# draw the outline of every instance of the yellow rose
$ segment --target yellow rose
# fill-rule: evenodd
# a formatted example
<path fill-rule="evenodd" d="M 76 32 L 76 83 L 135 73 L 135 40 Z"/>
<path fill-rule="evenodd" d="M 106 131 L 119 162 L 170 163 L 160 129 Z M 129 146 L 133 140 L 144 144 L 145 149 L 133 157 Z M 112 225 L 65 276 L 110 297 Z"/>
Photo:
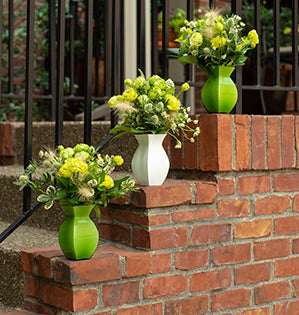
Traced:
<path fill-rule="evenodd" d="M 66 178 L 68 178 L 72 177 L 74 173 L 86 174 L 88 171 L 88 165 L 85 163 L 79 158 L 70 158 L 72 159 L 68 159 L 66 163 L 59 169 L 59 176 Z"/>
<path fill-rule="evenodd" d="M 123 164 L 124 160 L 123 159 L 120 155 L 118 155 L 114 157 L 115 164 L 119 166 Z"/>
<path fill-rule="evenodd" d="M 133 88 L 128 88 L 130 89 L 125 90 L 122 95 L 123 99 L 129 102 L 133 102 L 138 96 L 136 92 Z"/>
<path fill-rule="evenodd" d="M 105 175 L 105 178 L 103 182 L 99 184 L 99 187 L 103 186 L 107 188 L 108 189 L 113 188 L 114 186 L 114 182 L 112 178 L 108 175 Z"/>
<path fill-rule="evenodd" d="M 174 111 L 178 111 L 180 107 L 180 104 L 178 100 L 175 96 L 171 95 L 169 96 L 168 96 L 166 100 L 167 104 L 167 108 L 170 110 Z"/>
<path fill-rule="evenodd" d="M 115 107 L 119 101 L 118 96 L 114 96 L 110 98 L 108 102 L 109 107 L 113 109 L 114 107 L 115 109 Z"/>
<path fill-rule="evenodd" d="M 203 41 L 203 37 L 201 33 L 197 32 L 196 32 L 194 33 L 193 33 L 190 39 L 190 42 L 191 46 L 199 46 L 201 45 Z"/>
<path fill-rule="evenodd" d="M 211 41 L 211 42 L 213 49 L 216 49 L 222 47 L 226 44 L 226 38 L 218 36 L 214 38 Z"/>
<path fill-rule="evenodd" d="M 66 178 L 71 178 L 73 175 L 73 171 L 72 173 L 71 167 L 69 163 L 65 163 L 59 170 L 58 175 L 59 173 L 59 176 Z"/>
<path fill-rule="evenodd" d="M 253 47 L 253 49 L 256 45 L 257 44 L 259 43 L 259 38 L 257 33 L 256 30 L 251 30 L 248 34 L 248 36 L 247 36 L 250 41 L 251 39 L 251 47 Z"/>

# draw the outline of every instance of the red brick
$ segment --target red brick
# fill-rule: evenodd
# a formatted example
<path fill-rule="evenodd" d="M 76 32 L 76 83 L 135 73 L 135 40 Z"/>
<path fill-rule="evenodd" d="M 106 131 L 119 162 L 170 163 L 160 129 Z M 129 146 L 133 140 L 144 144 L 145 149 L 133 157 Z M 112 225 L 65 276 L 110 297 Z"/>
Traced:
<path fill-rule="evenodd" d="M 215 216 L 215 209 L 213 208 L 209 209 L 204 209 L 188 211 L 173 212 L 172 215 L 172 220 L 175 222 L 192 221 L 196 220 L 200 220 L 210 218 L 214 218 Z"/>
<path fill-rule="evenodd" d="M 110 219 L 112 219 L 112 210 L 108 208 L 101 207 L 100 210 L 101 214 L 101 218 Z"/>
<path fill-rule="evenodd" d="M 299 212 L 299 194 L 297 194 L 294 196 L 293 205 L 293 212 Z"/>
<path fill-rule="evenodd" d="M 163 253 L 159 254 L 152 254 L 151 258 L 151 262 L 150 273 L 153 274 L 166 273 L 170 271 L 171 270 L 170 253 Z"/>
<path fill-rule="evenodd" d="M 172 275 L 170 276 L 158 277 L 145 279 L 143 282 L 144 287 L 143 291 L 144 299 L 153 299 L 167 297 L 177 295 L 182 293 L 186 291 L 188 287 L 188 279 L 183 275 Z"/>
<path fill-rule="evenodd" d="M 195 226 L 192 231 L 191 234 L 191 239 L 190 241 L 191 245 L 197 245 L 210 244 L 225 241 L 229 241 L 231 238 L 231 224 L 217 224 L 213 225 L 209 225 Z"/>
<path fill-rule="evenodd" d="M 126 308 L 121 309 L 117 309 L 115 314 L 118 315 L 141 315 L 145 314 L 152 315 L 162 315 L 163 313 L 162 307 L 162 303 L 156 303 L 158 304 L 154 304 L 137 306 Z"/>
<path fill-rule="evenodd" d="M 228 267 L 227 269 L 208 271 L 193 274 L 191 277 L 190 291 L 192 292 L 207 291 L 218 289 L 226 288 L 230 286 L 231 284 L 231 271 Z"/>
<path fill-rule="evenodd" d="M 280 167 L 280 120 L 278 116 L 267 116 L 267 168 L 272 170 L 275 169 L 279 169 Z"/>
<path fill-rule="evenodd" d="M 275 315 L 286 315 L 297 314 L 299 309 L 299 301 L 297 300 L 295 301 L 288 301 L 278 304 L 275 305 L 274 308 Z"/>
<path fill-rule="evenodd" d="M 217 187 L 216 183 L 210 182 L 205 182 L 201 181 L 199 182 L 195 182 L 197 190 L 196 193 L 195 203 L 197 204 L 212 203 L 216 200 L 217 192 Z"/>
<path fill-rule="evenodd" d="M 34 259 L 35 255 L 34 255 L 36 250 L 27 250 L 21 252 L 21 267 L 24 272 L 28 273 L 33 274 L 34 268 Z"/>
<path fill-rule="evenodd" d="M 200 268 L 208 265 L 209 251 L 208 249 L 199 249 L 195 250 L 192 250 L 176 252 L 175 255 L 174 260 L 175 266 L 177 269 L 186 270 Z"/>
<path fill-rule="evenodd" d="M 288 281 L 280 281 L 282 282 L 277 282 L 264 285 L 255 288 L 255 303 L 257 304 L 261 304 L 266 303 L 277 300 L 287 298 L 289 298 L 291 294 L 291 290 L 290 285 Z"/>
<path fill-rule="evenodd" d="M 68 311 L 72 311 L 77 312 L 86 310 L 90 310 L 97 306 L 97 302 L 98 294 L 97 290 L 93 289 L 79 290 L 72 291 L 72 290 L 41 282 L 40 285 L 40 297 L 41 301 L 45 303 L 62 309 Z"/>
<path fill-rule="evenodd" d="M 251 244 L 247 243 L 249 244 L 241 244 L 215 247 L 213 250 L 213 265 L 217 266 L 221 265 L 234 264 L 242 263 L 250 261 Z"/>
<path fill-rule="evenodd" d="M 149 208 L 162 207 L 180 205 L 186 204 L 190 204 L 192 197 L 190 185 L 181 181 L 171 180 L 167 180 L 164 184 L 160 186 L 139 186 L 140 190 L 137 192 L 133 192 L 131 196 L 131 204 L 136 207 Z"/>
<path fill-rule="evenodd" d="M 150 236 L 149 232 L 143 229 L 139 228 L 134 228 L 133 233 L 133 246 L 136 248 L 150 248 Z"/>
<path fill-rule="evenodd" d="M 139 276 L 148 274 L 150 269 L 150 254 L 148 253 L 139 253 L 141 254 L 133 253 L 135 254 L 130 254 L 126 255 L 126 276 L 129 277 Z"/>
<path fill-rule="evenodd" d="M 274 230 L 275 234 L 280 235 L 284 235 L 295 234 L 299 232 L 299 216 L 292 216 L 294 217 L 290 217 L 278 218 L 274 220 Z"/>
<path fill-rule="evenodd" d="M 250 304 L 250 299 L 251 291 L 248 289 L 243 288 L 241 289 L 237 289 L 224 292 L 219 294 L 215 293 L 212 296 L 212 310 L 213 312 L 239 308 L 249 306 Z"/>
<path fill-rule="evenodd" d="M 269 196 L 261 198 L 256 198 L 255 205 L 255 211 L 256 215 L 276 214 L 280 213 L 284 213 L 290 206 L 290 197 L 288 196 Z"/>
<path fill-rule="evenodd" d="M 15 154 L 15 145 L 14 126 L 12 125 L 14 124 L 1 122 L 1 127 L 0 132 L 1 138 L 3 142 L 0 146 L 2 149 L 0 152 L 1 155 L 8 156 L 14 156 Z"/>
<path fill-rule="evenodd" d="M 208 310 L 209 303 L 209 299 L 207 295 L 202 295 L 204 296 L 199 296 L 182 299 L 173 300 L 165 302 L 165 315 L 192 315 L 196 314 L 198 315 L 203 314 L 207 314 Z"/>
<path fill-rule="evenodd" d="M 252 283 L 271 280 L 270 279 L 271 273 L 271 263 L 257 263 L 259 264 L 254 264 L 242 266 L 236 266 L 235 271 L 235 284 L 238 285 Z"/>
<path fill-rule="evenodd" d="M 293 239 L 293 244 L 292 253 L 295 254 L 299 253 L 299 238 L 295 239 Z"/>
<path fill-rule="evenodd" d="M 175 145 L 177 144 L 176 140 L 172 137 L 169 138 L 170 146 L 170 169 L 184 169 L 184 162 L 183 149 L 175 149 Z M 184 140 L 181 132 L 177 137 L 182 143 Z"/>
<path fill-rule="evenodd" d="M 298 297 L 299 295 L 299 278 L 295 279 L 294 278 L 293 283 L 295 296 Z"/>
<path fill-rule="evenodd" d="M 169 224 L 171 222 L 170 219 L 170 214 L 160 214 L 156 215 L 152 215 L 148 216 L 149 226 L 153 226 L 160 225 Z"/>
<path fill-rule="evenodd" d="M 74 261 L 65 259 L 57 259 L 54 266 L 54 279 L 61 282 L 68 283 L 73 285 L 99 282 L 120 279 L 122 276 L 122 270 L 119 257 L 120 256 L 109 253 L 102 252 L 101 248 L 98 248 L 94 255 L 93 255 L 92 259 L 86 260 Z"/>
<path fill-rule="evenodd" d="M 199 141 L 200 149 L 200 169 L 204 171 L 228 171 L 232 170 L 232 115 L 216 114 L 202 114 L 199 118 L 200 128 L 201 132 L 199 136 L 200 142 Z"/>
<path fill-rule="evenodd" d="M 184 141 L 184 149 L 185 167 L 187 170 L 191 170 L 198 169 L 199 158 L 198 149 L 198 137 L 194 137 L 195 142 L 193 143 L 185 138 Z M 198 124 L 195 124 L 192 122 L 188 124 L 194 131 L 197 126 L 198 128 Z M 187 132 L 187 134 L 189 138 L 193 137 L 193 132 Z M 190 115 L 191 119 L 195 120 L 198 118 L 194 115 Z"/>
<path fill-rule="evenodd" d="M 299 152 L 299 117 L 296 116 L 295 119 L 295 138 L 296 152 Z M 296 167 L 299 168 L 299 156 L 297 153 Z"/>
<path fill-rule="evenodd" d="M 257 308 L 244 311 L 237 312 L 236 315 L 271 315 L 271 309 L 268 307 L 264 308 Z"/>
<path fill-rule="evenodd" d="M 250 214 L 250 204 L 249 199 L 219 199 L 217 203 L 217 211 L 220 218 L 224 218 L 243 217 L 248 217 Z"/>
<path fill-rule="evenodd" d="M 185 227 L 180 227 L 176 228 L 171 228 L 159 230 L 154 230 L 150 231 L 150 240 L 151 244 L 150 246 L 151 250 L 163 249 L 176 247 L 185 246 L 188 244 L 187 233 L 187 228 Z"/>
<path fill-rule="evenodd" d="M 97 312 L 92 315 L 112 315 L 112 312 L 110 311 L 106 311 L 104 312 Z"/>
<path fill-rule="evenodd" d="M 249 137 L 249 117 L 246 115 L 235 115 L 235 142 L 236 158 L 235 156 L 236 164 L 236 170 L 248 170 L 250 165 L 250 160 Z"/>
<path fill-rule="evenodd" d="M 298 191 L 299 189 L 299 174 L 295 173 L 290 173 L 288 174 L 280 174 L 274 175 L 273 183 L 273 187 L 275 192 L 287 192 Z"/>
<path fill-rule="evenodd" d="M 283 115 L 281 118 L 281 138 L 282 168 L 289 168 L 294 167 L 294 148 L 295 150 L 294 141 L 294 117 L 292 116 Z"/>
<path fill-rule="evenodd" d="M 271 259 L 275 258 L 288 256 L 290 253 L 290 240 L 288 239 L 275 239 L 277 240 L 272 240 L 254 243 L 254 259 L 257 260 Z"/>
<path fill-rule="evenodd" d="M 235 183 L 234 179 L 228 178 L 217 178 L 217 182 L 219 189 L 219 195 L 233 195 L 235 192 Z"/>
<path fill-rule="evenodd" d="M 283 277 L 298 275 L 299 275 L 299 257 L 293 257 L 291 258 L 286 258 L 278 260 L 275 261 L 274 268 L 274 275 L 276 278 Z"/>
<path fill-rule="evenodd" d="M 257 176 L 244 176 L 239 178 L 238 185 L 238 190 L 240 195 L 244 195 L 258 193 L 262 193 L 269 192 L 271 188 L 270 180 L 270 176 L 268 175 L 261 175 Z"/>
<path fill-rule="evenodd" d="M 28 296 L 37 298 L 38 296 L 38 287 L 37 280 L 33 278 L 25 277 L 24 282 L 25 292 L 25 296 Z"/>
<path fill-rule="evenodd" d="M 52 270 L 51 259 L 55 257 L 58 257 L 62 255 L 62 252 L 60 248 L 57 248 L 57 250 L 53 250 L 48 252 L 44 252 L 40 255 L 37 255 L 36 257 L 37 269 L 37 274 L 38 276 L 50 279 L 52 276 Z"/>
<path fill-rule="evenodd" d="M 55 315 L 58 313 L 51 310 L 50 307 L 48 307 L 44 305 L 38 303 L 32 302 L 34 301 L 25 300 L 24 303 L 24 309 L 31 312 L 30 314 L 40 314 L 51 315 Z"/>
<path fill-rule="evenodd" d="M 251 148 L 252 164 L 252 168 L 255 170 L 264 170 L 265 168 L 265 116 L 261 116 L 253 115 L 251 118 L 252 129 L 251 134 Z"/>
<path fill-rule="evenodd" d="M 134 282 L 120 283 L 109 285 L 103 285 L 102 288 L 103 302 L 103 306 L 106 307 L 118 305 L 135 303 L 139 302 L 139 281 Z"/>
<path fill-rule="evenodd" d="M 240 222 L 236 222 L 235 225 L 235 238 L 247 239 L 250 238 L 257 238 L 269 236 L 271 232 L 272 220 L 270 219 L 260 219 L 262 220 L 257 220 Z"/>
<path fill-rule="evenodd" d="M 149 216 L 137 214 L 128 212 L 129 211 L 114 211 L 114 219 L 125 222 L 142 225 L 148 225 L 149 222 L 148 217 Z"/>
<path fill-rule="evenodd" d="M 102 222 L 100 222 L 99 225 L 99 233 L 101 238 L 120 242 L 126 244 L 130 244 L 131 240 L 131 230 L 129 226 L 118 224 Z"/>

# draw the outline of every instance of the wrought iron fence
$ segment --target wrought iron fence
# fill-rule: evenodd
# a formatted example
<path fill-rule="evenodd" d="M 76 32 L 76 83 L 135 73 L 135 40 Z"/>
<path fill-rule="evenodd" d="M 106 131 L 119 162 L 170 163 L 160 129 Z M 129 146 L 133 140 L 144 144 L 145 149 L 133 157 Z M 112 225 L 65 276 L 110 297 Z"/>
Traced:
<path fill-rule="evenodd" d="M 33 104 L 37 102 L 48 102 L 50 120 L 55 121 L 55 145 L 62 144 L 63 137 L 64 104 L 68 101 L 84 103 L 84 142 L 91 143 L 91 115 L 93 102 L 103 103 L 112 95 L 122 93 L 124 77 L 124 52 L 125 0 L 49 0 L 45 1 L 37 0 L 27 1 L 24 17 L 26 24 L 26 43 L 24 51 L 26 61 L 25 72 L 24 89 L 15 90 L 15 72 L 14 68 L 16 44 L 16 25 L 21 22 L 16 17 L 15 10 L 22 10 L 17 4 L 25 1 L 1 0 L 0 5 L 0 12 L 7 10 L 7 14 L 0 15 L 0 43 L 2 48 L 0 52 L 0 97 L 2 101 L 1 110 L 6 99 L 10 103 L 22 99 L 25 104 L 24 166 L 26 166 L 31 158 L 32 138 Z M 280 45 L 280 0 L 273 0 L 273 26 L 267 30 L 273 35 L 273 47 L 258 45 L 252 60 L 253 74 L 252 84 L 243 84 L 242 68 L 238 66 L 235 72 L 235 81 L 238 89 L 239 99 L 234 112 L 242 114 L 242 94 L 246 91 L 258 91 L 261 100 L 261 113 L 267 113 L 264 97 L 264 91 L 275 91 L 294 92 L 295 111 L 297 111 L 298 73 L 298 1 L 292 0 L 290 9 L 292 13 L 290 40 L 291 45 L 287 54 L 282 52 Z M 136 0 L 136 15 L 137 30 L 136 39 L 137 61 L 136 74 L 138 68 L 145 69 L 147 60 L 146 55 L 146 41 L 151 40 L 151 73 L 160 73 L 164 78 L 169 76 L 169 57 L 168 44 L 170 0 Z M 39 48 L 46 44 L 44 65 L 48 76 L 42 93 L 35 91 L 34 83 L 40 63 L 36 53 L 36 42 L 39 38 Z M 261 0 L 252 0 L 253 14 L 253 26 L 265 42 L 261 21 Z M 287 62 L 293 64 L 291 86 L 280 86 L 280 62 Z M 265 60 L 273 64 L 273 84 L 265 85 L 263 81 L 263 71 Z M 196 88 L 201 88 L 205 82 L 192 82 L 193 66 L 185 66 L 184 79 Z M 43 9 L 43 22 L 47 27 L 45 35 L 35 34 L 36 20 L 40 17 L 38 9 Z M 192 19 L 194 8 L 201 1 L 183 0 L 187 19 Z M 163 13 L 162 28 L 162 48 L 158 50 L 158 13 L 161 9 Z M 230 4 L 231 11 L 241 16 L 244 3 L 240 0 L 232 0 Z M 101 51 L 104 61 L 104 77 L 100 78 L 97 70 L 93 77 L 93 69 L 97 69 L 100 59 Z M 29 209 L 30 191 L 24 191 L 24 213 Z M 146 37 L 146 20 L 149 16 L 151 21 L 150 39 Z M 85 66 L 78 72 L 80 50 Z M 100 95 L 98 89 L 98 83 L 104 81 L 104 92 Z M 83 89 L 78 91 L 78 77 L 83 77 Z M 151 13 L 146 11 L 146 1 L 150 1 Z M 219 4 L 215 0 L 209 0 L 209 7 Z M 111 126 L 115 123 L 113 114 L 111 114 Z"/>

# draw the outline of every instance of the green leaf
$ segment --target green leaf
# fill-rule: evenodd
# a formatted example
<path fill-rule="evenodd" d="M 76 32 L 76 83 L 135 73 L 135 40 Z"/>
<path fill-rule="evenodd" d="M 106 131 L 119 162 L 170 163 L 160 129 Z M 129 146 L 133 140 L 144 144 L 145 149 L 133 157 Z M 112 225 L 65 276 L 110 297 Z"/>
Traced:
<path fill-rule="evenodd" d="M 100 218 L 101 214 L 100 210 L 98 205 L 97 204 L 94 208 L 95 214 L 97 218 Z"/>
<path fill-rule="evenodd" d="M 51 200 L 47 202 L 44 207 L 46 210 L 50 209 L 53 205 L 53 200 Z"/>
<path fill-rule="evenodd" d="M 52 199 L 51 198 L 51 197 L 47 195 L 41 194 L 43 195 L 39 195 L 37 198 L 38 201 L 41 202 L 46 202 Z"/>
<path fill-rule="evenodd" d="M 61 177 L 57 177 L 56 180 L 57 185 L 61 187 L 68 188 L 69 184 L 68 179 Z"/>
<path fill-rule="evenodd" d="M 178 58 L 178 61 L 183 64 L 187 64 L 189 63 L 194 64 L 192 63 L 196 64 L 197 62 L 197 60 L 195 56 L 188 55 L 186 56 L 182 56 Z"/>

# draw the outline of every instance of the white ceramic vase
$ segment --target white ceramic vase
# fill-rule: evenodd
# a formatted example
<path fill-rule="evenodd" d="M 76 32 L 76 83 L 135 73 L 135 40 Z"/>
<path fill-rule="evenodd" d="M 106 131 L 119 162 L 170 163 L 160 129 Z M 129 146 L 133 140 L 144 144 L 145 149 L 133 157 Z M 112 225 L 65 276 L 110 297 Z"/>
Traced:
<path fill-rule="evenodd" d="M 169 159 L 164 149 L 162 144 L 166 134 L 141 134 L 135 136 L 138 142 L 138 146 L 134 154 L 131 164 L 132 170 L 135 177 L 139 184 L 149 186 L 155 186 L 162 185 L 167 176 L 169 169 L 170 164 Z"/>

